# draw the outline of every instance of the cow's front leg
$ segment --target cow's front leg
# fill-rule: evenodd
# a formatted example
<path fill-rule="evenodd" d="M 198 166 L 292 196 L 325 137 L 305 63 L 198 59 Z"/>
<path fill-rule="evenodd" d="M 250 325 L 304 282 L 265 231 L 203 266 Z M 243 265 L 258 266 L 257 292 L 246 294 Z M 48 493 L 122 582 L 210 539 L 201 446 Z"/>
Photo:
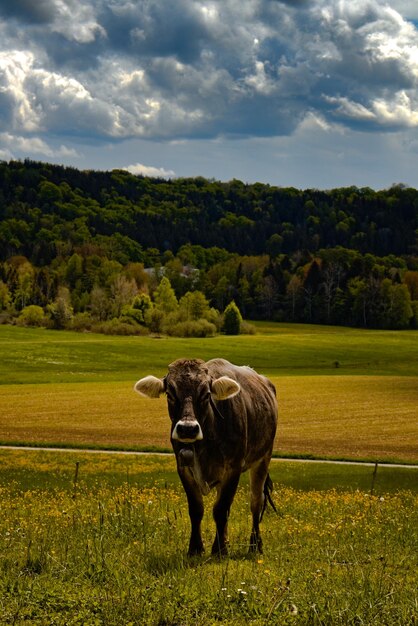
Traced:
<path fill-rule="evenodd" d="M 239 473 L 231 476 L 220 484 L 217 491 L 217 499 L 214 505 L 213 511 L 213 515 L 216 525 L 216 536 L 212 548 L 212 554 L 226 555 L 228 551 L 227 545 L 228 541 L 227 533 L 228 519 L 232 502 L 234 498 L 239 482 L 240 475 Z"/>
<path fill-rule="evenodd" d="M 187 497 L 189 514 L 191 525 L 191 534 L 189 543 L 188 556 L 200 555 L 204 552 L 204 548 L 201 533 L 201 523 L 204 512 L 203 497 L 195 482 L 189 479 L 185 472 L 181 472 L 180 477 Z"/>

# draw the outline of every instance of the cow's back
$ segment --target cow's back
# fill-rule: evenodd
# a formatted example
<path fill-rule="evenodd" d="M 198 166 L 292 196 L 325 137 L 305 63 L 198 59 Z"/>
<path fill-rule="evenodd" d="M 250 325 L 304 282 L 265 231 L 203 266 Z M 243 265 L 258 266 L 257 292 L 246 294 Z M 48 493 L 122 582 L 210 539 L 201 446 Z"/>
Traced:
<path fill-rule="evenodd" d="M 223 359 L 214 359 L 205 363 L 213 380 L 221 376 L 227 376 L 237 381 L 241 388 L 241 392 L 231 399 L 217 403 L 220 411 L 230 423 L 233 430 L 241 433 L 241 441 L 246 466 L 249 466 L 271 450 L 276 432 L 277 420 L 277 404 L 275 387 L 270 380 L 256 372 L 248 366 L 237 366 Z"/>

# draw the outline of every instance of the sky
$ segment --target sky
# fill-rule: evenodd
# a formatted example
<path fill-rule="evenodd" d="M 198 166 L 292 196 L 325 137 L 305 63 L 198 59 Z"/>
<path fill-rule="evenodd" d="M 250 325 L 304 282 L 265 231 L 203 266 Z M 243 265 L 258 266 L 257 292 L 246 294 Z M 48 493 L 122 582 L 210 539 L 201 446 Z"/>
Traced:
<path fill-rule="evenodd" d="M 0 160 L 29 159 L 95 170 L 127 169 L 135 174 L 168 177 L 202 176 L 225 181 L 236 178 L 248 183 L 259 182 L 286 187 L 327 189 L 351 185 L 383 189 L 398 183 L 418 187 L 418 0 L 144 0 L 0 0 Z"/>

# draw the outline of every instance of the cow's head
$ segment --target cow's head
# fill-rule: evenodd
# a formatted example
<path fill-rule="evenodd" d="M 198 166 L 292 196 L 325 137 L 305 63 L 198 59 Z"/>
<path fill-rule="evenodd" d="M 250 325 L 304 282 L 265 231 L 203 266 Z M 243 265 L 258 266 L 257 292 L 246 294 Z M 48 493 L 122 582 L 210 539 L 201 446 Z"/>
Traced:
<path fill-rule="evenodd" d="M 173 440 L 188 443 L 192 443 L 203 439 L 203 430 L 207 416 L 210 411 L 211 399 L 218 400 L 227 400 L 240 392 L 240 386 L 236 381 L 226 376 L 222 376 L 216 379 L 212 379 L 203 360 L 190 360 L 180 359 L 169 365 L 169 372 L 162 380 L 152 376 L 148 376 L 140 380 L 135 384 L 134 388 L 140 395 L 157 399 L 161 394 L 166 393 L 169 413 L 172 423 L 171 436 Z"/>

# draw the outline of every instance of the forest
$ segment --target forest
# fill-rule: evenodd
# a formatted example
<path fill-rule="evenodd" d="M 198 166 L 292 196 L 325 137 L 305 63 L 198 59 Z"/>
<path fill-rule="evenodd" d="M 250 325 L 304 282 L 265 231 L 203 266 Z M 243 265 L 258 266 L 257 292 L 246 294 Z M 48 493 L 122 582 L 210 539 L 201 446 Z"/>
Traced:
<path fill-rule="evenodd" d="M 258 183 L 249 185 L 236 179 L 228 182 L 195 178 L 158 179 L 132 175 L 125 170 L 89 171 L 27 160 L 0 162 L 0 322 L 115 333 L 166 333 L 175 335 L 206 336 L 220 332 L 253 332 L 252 326 L 241 319 L 287 321 L 391 329 L 418 328 L 418 190 L 399 184 L 383 191 L 353 187 L 325 190 L 287 188 Z"/>

